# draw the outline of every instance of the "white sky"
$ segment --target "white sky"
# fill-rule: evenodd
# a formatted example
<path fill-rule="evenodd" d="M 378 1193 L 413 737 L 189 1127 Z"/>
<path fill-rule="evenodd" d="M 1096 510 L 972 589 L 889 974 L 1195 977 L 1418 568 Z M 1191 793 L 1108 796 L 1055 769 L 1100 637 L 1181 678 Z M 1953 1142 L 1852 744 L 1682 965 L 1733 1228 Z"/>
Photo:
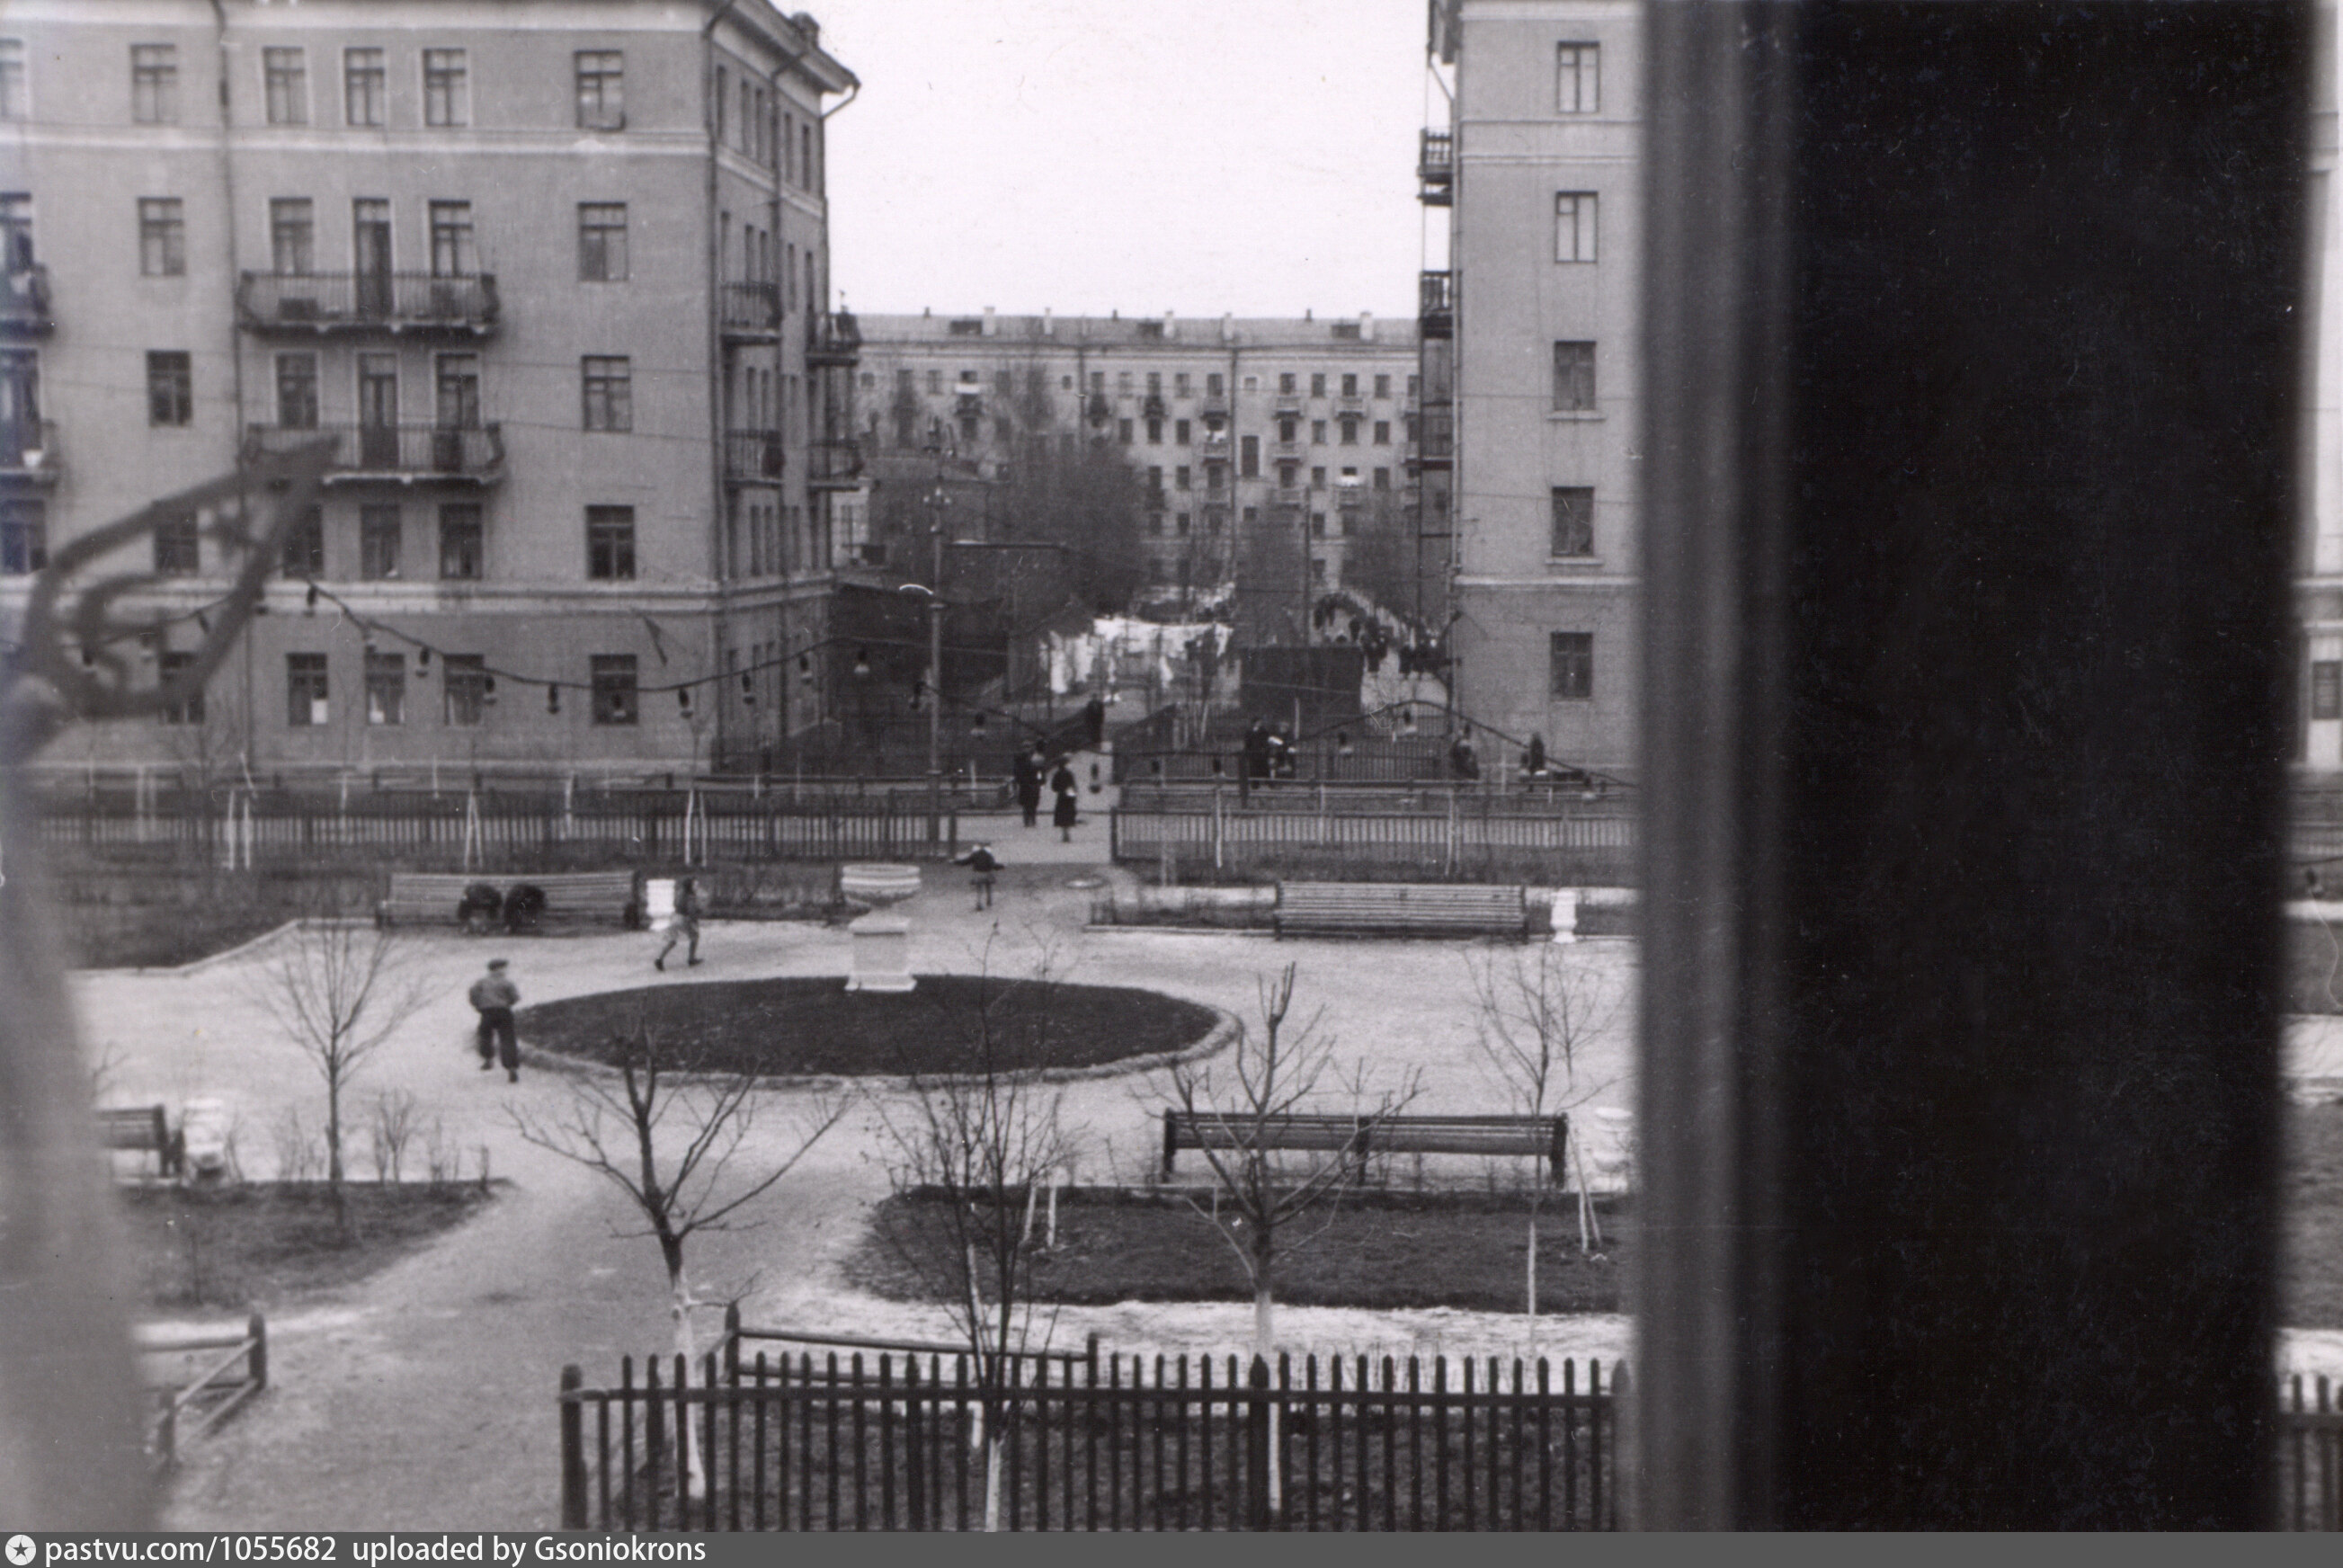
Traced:
<path fill-rule="evenodd" d="M 1425 78 L 1423 0 L 779 0 L 818 17 L 825 47 L 864 82 L 860 97 L 830 122 L 832 278 L 847 307 L 878 313 L 1033 312 L 1142 315 L 1412 315 L 1426 228 L 1413 178 L 1418 130 L 1446 120 L 1445 103 Z"/>

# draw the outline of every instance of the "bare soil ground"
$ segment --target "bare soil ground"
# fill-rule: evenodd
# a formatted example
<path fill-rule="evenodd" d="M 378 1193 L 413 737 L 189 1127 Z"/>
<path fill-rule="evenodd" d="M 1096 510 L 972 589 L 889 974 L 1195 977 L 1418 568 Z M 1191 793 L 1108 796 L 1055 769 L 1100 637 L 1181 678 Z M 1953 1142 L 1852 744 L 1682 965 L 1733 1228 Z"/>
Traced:
<path fill-rule="evenodd" d="M 136 1268 L 149 1305 L 158 1308 L 267 1308 L 305 1293 L 357 1283 L 470 1218 L 493 1198 L 478 1182 L 347 1183 L 344 1189 L 353 1233 L 346 1240 L 338 1231 L 327 1187 L 322 1182 L 266 1183 L 206 1188 L 161 1184 L 121 1190 Z"/>

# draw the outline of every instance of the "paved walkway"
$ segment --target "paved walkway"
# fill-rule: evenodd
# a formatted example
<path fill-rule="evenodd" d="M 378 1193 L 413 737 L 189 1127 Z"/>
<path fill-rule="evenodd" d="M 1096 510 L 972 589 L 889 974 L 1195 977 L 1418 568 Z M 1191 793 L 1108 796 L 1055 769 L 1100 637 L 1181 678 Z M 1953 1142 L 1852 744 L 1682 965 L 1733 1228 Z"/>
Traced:
<path fill-rule="evenodd" d="M 709 923 L 699 970 L 655 975 L 652 938 L 621 933 L 492 943 L 448 933 L 417 937 L 414 960 L 437 999 L 368 1063 L 358 1094 L 401 1087 L 462 1146 L 512 1186 L 468 1226 L 365 1283 L 272 1320 L 272 1392 L 196 1446 L 176 1483 L 166 1522 L 175 1528 L 540 1528 L 556 1523 L 554 1389 L 564 1362 L 606 1378 L 620 1356 L 668 1346 L 664 1275 L 653 1243 L 632 1236 L 625 1202 L 591 1174 L 519 1141 L 511 1113 L 559 1110 L 570 1092 L 559 1075 L 527 1070 L 517 1086 L 475 1070 L 464 990 L 489 955 L 507 955 L 527 1001 L 656 983 L 845 972 L 845 932 L 800 923 Z M 1259 980 L 1289 960 L 1300 968 L 1299 1000 L 1384 1085 L 1420 1070 L 1425 1110 L 1485 1109 L 1493 1092 L 1475 1050 L 1466 966 L 1504 950 L 1441 942 L 1271 942 L 1255 937 L 1085 930 L 1087 907 L 1097 888 L 1123 876 L 1104 866 L 1104 818 L 1087 819 L 1067 846 L 1050 829 L 1023 829 L 1012 813 L 986 829 L 1007 868 L 990 914 L 972 910 L 963 871 L 933 869 L 914 914 L 913 969 L 1028 973 L 1045 960 L 1059 979 L 1148 987 L 1255 1016 Z M 256 994 L 266 950 L 187 973 L 84 973 L 73 983 L 87 1043 L 116 1059 L 112 1091 L 126 1101 L 221 1094 L 235 1108 L 246 1173 L 271 1172 L 271 1129 L 290 1105 L 315 1121 L 316 1075 L 269 1021 Z M 889 1184 L 888 1097 L 871 1096 L 760 1205 L 758 1228 L 695 1241 L 689 1265 L 705 1296 L 740 1299 L 749 1321 L 884 1336 L 949 1338 L 941 1314 L 848 1291 L 835 1269 Z M 1513 1354 L 1523 1348 L 1519 1316 L 1448 1312 L 1373 1313 L 1284 1308 L 1280 1336 L 1297 1351 Z M 1127 1077 L 1069 1084 L 1064 1116 L 1088 1134 L 1078 1180 L 1141 1180 L 1155 1158 L 1161 1086 Z M 1123 1352 L 1226 1353 L 1249 1342 L 1249 1309 L 1228 1304 L 1127 1305 L 1062 1312 L 1053 1336 L 1076 1344 L 1091 1331 Z M 1629 1104 L 1634 948 L 1598 940 L 1575 951 L 1617 986 L 1623 1006 L 1577 1063 L 1590 1108 Z M 1547 1319 L 1539 1341 L 1545 1354 L 1617 1358 L 1633 1351 L 1624 1318 Z M 749 1164 L 788 1150 L 809 1095 L 769 1092 L 742 1158 Z M 2343 1042 L 2332 1020 L 2289 1029 L 2289 1072 L 2318 1074 Z M 2288 1335 L 2285 1365 L 2343 1372 L 2343 1333 Z"/>

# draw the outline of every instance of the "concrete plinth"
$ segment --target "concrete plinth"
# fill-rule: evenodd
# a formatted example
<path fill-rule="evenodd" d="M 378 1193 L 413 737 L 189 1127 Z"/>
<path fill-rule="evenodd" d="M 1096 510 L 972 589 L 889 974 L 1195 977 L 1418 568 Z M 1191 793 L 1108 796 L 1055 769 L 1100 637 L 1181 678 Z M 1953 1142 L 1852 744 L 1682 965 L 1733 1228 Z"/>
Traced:
<path fill-rule="evenodd" d="M 874 912 L 853 920 L 848 928 L 851 940 L 851 967 L 846 988 L 850 991 L 907 992 L 915 989 L 915 981 L 909 970 L 909 937 L 911 922 L 905 917 Z"/>

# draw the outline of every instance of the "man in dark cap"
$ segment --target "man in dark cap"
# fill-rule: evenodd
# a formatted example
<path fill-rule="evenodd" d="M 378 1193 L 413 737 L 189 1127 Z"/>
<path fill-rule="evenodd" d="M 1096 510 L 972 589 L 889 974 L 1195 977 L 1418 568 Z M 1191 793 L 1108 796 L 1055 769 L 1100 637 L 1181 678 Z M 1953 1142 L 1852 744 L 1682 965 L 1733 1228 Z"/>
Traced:
<path fill-rule="evenodd" d="M 472 985 L 468 997 L 478 1015 L 477 1040 L 481 1070 L 488 1070 L 499 1058 L 511 1081 L 518 1081 L 518 1046 L 513 1010 L 520 997 L 517 988 L 508 976 L 508 960 L 498 958 L 488 962 L 487 974 Z"/>

